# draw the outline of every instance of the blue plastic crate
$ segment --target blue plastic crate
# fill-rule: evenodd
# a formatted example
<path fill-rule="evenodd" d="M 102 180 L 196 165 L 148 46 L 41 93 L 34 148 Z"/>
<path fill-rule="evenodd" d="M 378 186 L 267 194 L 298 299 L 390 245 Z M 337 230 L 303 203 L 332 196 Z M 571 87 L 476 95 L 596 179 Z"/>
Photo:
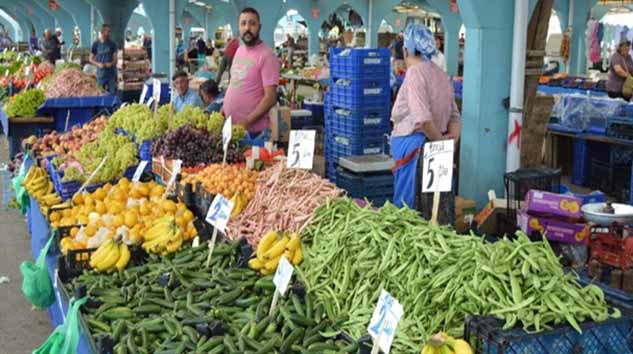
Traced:
<path fill-rule="evenodd" d="M 152 146 L 153 142 L 150 140 L 144 140 L 139 146 L 139 156 L 141 161 L 152 161 L 152 155 L 151 150 L 152 152 Z M 147 165 L 151 165 L 151 163 Z"/>
<path fill-rule="evenodd" d="M 331 103 L 336 106 L 353 110 L 360 109 L 364 107 L 374 109 L 381 108 L 385 108 L 389 109 L 391 105 L 390 89 L 386 88 L 381 90 L 380 93 L 376 95 L 368 95 L 337 93 L 331 92 Z"/>
<path fill-rule="evenodd" d="M 312 115 L 308 116 L 295 116 L 291 117 L 291 128 L 292 130 L 296 130 L 307 129 L 307 127 L 310 127 L 315 125 L 314 119 Z"/>
<path fill-rule="evenodd" d="M 329 53 L 330 69 L 330 75 L 334 77 L 350 78 L 368 74 L 377 75 L 385 75 L 388 77 L 391 69 L 390 64 L 390 52 L 388 48 L 370 49 L 353 49 L 331 48 Z"/>
<path fill-rule="evenodd" d="M 326 162 L 326 178 L 331 182 L 335 184 L 336 184 L 336 180 L 337 172 L 336 173 L 337 168 L 337 164 L 335 163 L 330 162 Z"/>
<path fill-rule="evenodd" d="M 587 141 L 584 139 L 574 139 L 573 144 L 573 152 L 572 171 L 571 182 L 576 185 L 583 186 L 585 185 L 587 175 L 588 163 L 589 161 L 587 155 Z"/>
<path fill-rule="evenodd" d="M 385 104 L 389 105 L 391 96 L 391 90 L 388 77 L 380 79 L 371 76 L 367 78 L 349 79 L 332 79 L 330 85 L 330 90 L 334 104 L 341 103 L 350 104 L 354 106 L 361 106 L 377 104 Z"/>
<path fill-rule="evenodd" d="M 326 127 L 331 131 L 335 131 L 343 134 L 347 133 L 361 136 L 376 135 L 382 135 L 389 132 L 391 129 L 389 111 L 386 107 L 374 109 L 366 109 L 350 110 L 343 108 L 337 108 L 328 113 L 326 120 Z"/>
<path fill-rule="evenodd" d="M 617 163 L 615 164 L 623 163 L 627 163 L 633 161 L 633 148 L 623 146 L 612 145 L 610 148 L 610 159 L 611 163 Z"/>
<path fill-rule="evenodd" d="M 383 153 L 387 150 L 386 146 L 385 137 L 364 138 L 362 141 L 358 141 L 342 136 L 333 135 L 332 140 L 332 154 L 340 156 L 348 156 L 371 155 Z"/>
<path fill-rule="evenodd" d="M 339 167 L 337 170 L 337 186 L 347 191 L 348 195 L 353 198 L 366 198 L 383 197 L 388 198 L 393 195 L 394 185 L 394 179 L 393 175 L 389 170 L 387 173 L 375 174 L 357 174 L 349 172 Z"/>
<path fill-rule="evenodd" d="M 303 106 L 303 108 L 312 112 L 312 116 L 313 124 L 316 125 L 323 125 L 325 114 L 325 110 L 324 103 L 323 103 L 304 101 Z"/>
<path fill-rule="evenodd" d="M 67 116 L 68 118 L 68 131 L 75 125 L 80 126 L 89 121 L 94 117 L 101 114 L 111 114 L 121 103 L 117 96 L 101 96 L 97 97 L 85 97 L 63 98 L 48 99 L 37 109 L 37 116 L 52 116 L 55 121 L 55 129 L 60 132 L 65 131 Z"/>
<path fill-rule="evenodd" d="M 590 117 L 589 120 L 586 130 L 586 132 L 591 134 L 598 135 L 606 135 L 607 125 L 607 119 L 603 117 Z"/>
<path fill-rule="evenodd" d="M 633 341 L 631 337 L 632 323 L 631 318 L 627 317 L 599 322 L 587 322 L 580 324 L 582 335 L 568 325 L 557 325 L 552 329 L 538 333 L 530 334 L 519 328 L 502 331 L 503 321 L 487 317 L 474 316 L 466 319 L 464 339 L 472 345 L 475 354 L 568 354 L 585 353 L 597 354 L 608 353 L 631 354 Z"/>

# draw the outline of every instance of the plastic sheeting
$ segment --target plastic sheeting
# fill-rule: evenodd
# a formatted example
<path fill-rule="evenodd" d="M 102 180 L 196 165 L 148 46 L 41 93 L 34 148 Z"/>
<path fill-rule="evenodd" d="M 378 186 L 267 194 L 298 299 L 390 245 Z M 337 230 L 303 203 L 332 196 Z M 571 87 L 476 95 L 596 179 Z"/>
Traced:
<path fill-rule="evenodd" d="M 613 99 L 605 97 L 598 97 L 589 95 L 577 94 L 563 94 L 561 95 L 554 95 L 555 100 L 555 104 L 552 111 L 552 117 L 556 117 L 560 119 L 560 124 L 568 128 L 584 131 L 588 127 L 590 120 L 604 119 L 606 122 L 607 118 L 619 115 L 626 104 L 625 100 L 619 99 Z"/>

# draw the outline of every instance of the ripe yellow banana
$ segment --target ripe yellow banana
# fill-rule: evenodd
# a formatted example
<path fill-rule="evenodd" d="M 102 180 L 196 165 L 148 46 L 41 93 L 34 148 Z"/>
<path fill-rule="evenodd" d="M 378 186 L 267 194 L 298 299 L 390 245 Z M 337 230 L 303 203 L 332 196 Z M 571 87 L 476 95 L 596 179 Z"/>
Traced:
<path fill-rule="evenodd" d="M 263 262 L 265 253 L 271 248 L 276 241 L 278 236 L 277 232 L 273 231 L 270 231 L 266 234 L 265 234 L 258 244 L 256 253 L 257 257 L 261 262 L 262 260 Z"/>
<path fill-rule="evenodd" d="M 103 259 L 97 265 L 97 270 L 101 272 L 106 271 L 115 266 L 115 265 L 119 258 L 120 252 L 119 248 L 117 245 L 113 245 L 108 253 L 106 253 Z"/>
<path fill-rule="evenodd" d="M 271 259 L 277 258 L 284 252 L 285 248 L 289 241 L 288 237 L 283 237 L 283 238 L 275 243 L 264 255 L 264 259 L 267 260 L 273 260 Z"/>
<path fill-rule="evenodd" d="M 89 264 L 94 269 L 96 269 L 97 265 L 98 264 L 102 261 L 105 254 L 109 251 L 113 244 L 112 240 L 108 238 L 103 242 L 91 256 Z"/>
<path fill-rule="evenodd" d="M 125 268 L 129 262 L 131 255 L 129 249 L 127 245 L 123 243 L 122 242 L 119 246 L 119 254 L 120 252 L 119 258 L 116 263 L 115 266 L 118 270 L 121 270 Z"/>

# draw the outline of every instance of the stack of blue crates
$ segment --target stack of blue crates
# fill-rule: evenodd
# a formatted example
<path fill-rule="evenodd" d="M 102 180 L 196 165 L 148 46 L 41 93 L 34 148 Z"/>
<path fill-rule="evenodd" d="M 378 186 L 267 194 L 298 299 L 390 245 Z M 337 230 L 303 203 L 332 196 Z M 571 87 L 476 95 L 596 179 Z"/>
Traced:
<path fill-rule="evenodd" d="M 331 181 L 336 182 L 336 170 L 339 158 L 345 156 L 368 155 L 384 153 L 388 153 L 386 138 L 390 132 L 390 108 L 391 104 L 390 73 L 390 53 L 388 49 L 346 49 L 332 48 L 330 52 L 330 89 L 326 96 L 324 109 L 326 134 L 325 148 L 326 162 L 326 175 Z"/>

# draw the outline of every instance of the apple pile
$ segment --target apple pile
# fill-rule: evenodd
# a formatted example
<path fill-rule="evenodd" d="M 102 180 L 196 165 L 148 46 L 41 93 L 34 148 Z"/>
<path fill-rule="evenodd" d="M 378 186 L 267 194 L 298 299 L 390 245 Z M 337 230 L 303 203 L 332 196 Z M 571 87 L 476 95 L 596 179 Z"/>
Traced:
<path fill-rule="evenodd" d="M 52 155 L 65 155 L 71 153 L 78 152 L 82 146 L 87 144 L 96 140 L 107 124 L 107 118 L 103 116 L 97 118 L 81 127 L 76 126 L 67 132 L 61 133 L 54 131 L 39 138 L 32 136 L 25 139 L 22 143 L 30 144 L 35 155 L 39 157 L 44 157 Z"/>

